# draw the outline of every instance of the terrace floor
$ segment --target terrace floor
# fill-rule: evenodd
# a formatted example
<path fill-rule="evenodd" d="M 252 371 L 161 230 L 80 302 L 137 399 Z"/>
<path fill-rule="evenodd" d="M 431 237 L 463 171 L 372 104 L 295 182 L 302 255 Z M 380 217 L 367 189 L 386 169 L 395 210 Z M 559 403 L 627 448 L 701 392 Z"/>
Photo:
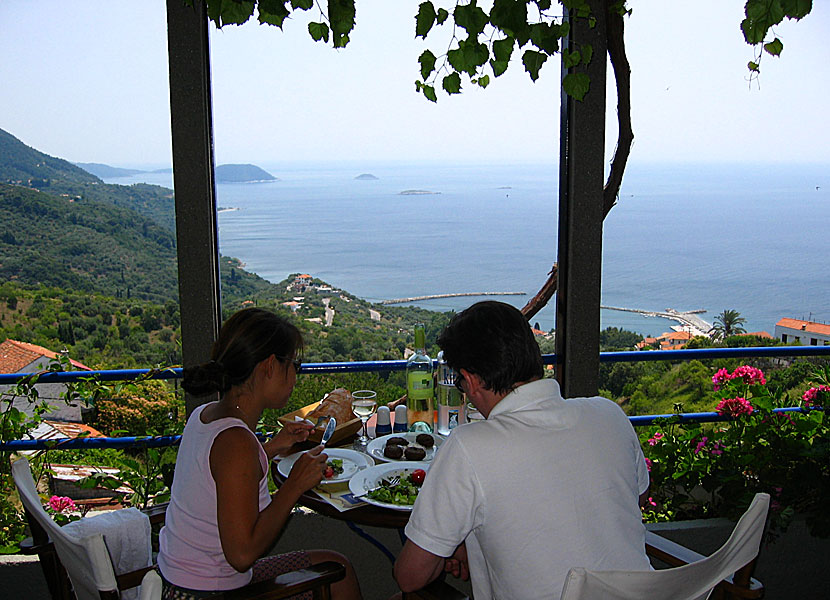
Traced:
<path fill-rule="evenodd" d="M 823 575 L 830 570 L 830 539 L 824 540 L 808 537 L 803 521 L 796 519 L 786 534 L 773 544 L 763 547 L 755 578 L 763 582 L 767 590 L 766 598 L 772 600 L 795 598 L 806 600 L 827 598 Z M 399 590 L 392 577 L 392 565 L 383 553 L 353 531 L 344 523 L 317 514 L 296 512 L 277 545 L 279 552 L 305 548 L 330 548 L 349 556 L 355 567 L 366 600 L 385 600 Z M 0 589 L 4 598 L 49 599 L 48 591 L 36 557 L 10 556 L 0 558 Z M 731 524 L 720 518 L 707 521 L 694 521 L 677 524 L 659 524 L 651 527 L 667 537 L 705 554 L 712 553 L 731 533 Z M 380 541 L 396 555 L 402 546 L 397 531 L 371 527 L 362 527 L 365 531 Z M 457 581 L 453 583 L 460 589 L 465 589 L 466 584 Z"/>

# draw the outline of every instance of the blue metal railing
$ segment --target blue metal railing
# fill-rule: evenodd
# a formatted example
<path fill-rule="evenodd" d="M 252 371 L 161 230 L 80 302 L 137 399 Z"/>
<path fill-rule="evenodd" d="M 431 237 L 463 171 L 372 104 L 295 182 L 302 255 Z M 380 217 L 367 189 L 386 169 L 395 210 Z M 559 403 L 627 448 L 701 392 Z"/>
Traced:
<path fill-rule="evenodd" d="M 830 346 L 772 346 L 774 347 L 712 348 L 688 350 L 604 352 L 600 353 L 600 362 L 680 361 L 731 358 L 789 356 L 830 356 Z M 76 382 L 91 378 L 101 381 L 129 381 L 141 378 L 158 379 L 181 379 L 182 368 L 164 368 L 160 369 L 139 369 L 0 374 L 0 385 L 15 384 L 37 374 L 37 383 L 61 383 Z M 178 444 L 180 436 L 102 438 L 79 438 L 59 440 L 17 440 L 0 443 L 0 451 L 25 451 L 55 449 L 150 447 L 160 447 Z M 303 374 L 373 372 L 388 372 L 405 370 L 406 360 L 388 361 L 367 361 L 320 363 L 304 363 L 299 371 Z M 713 422 L 730 420 L 730 417 L 713 412 L 632 416 L 628 418 L 635 427 L 649 425 L 658 419 L 674 417 L 680 422 Z M 826 408 L 775 408 L 776 413 L 796 412 L 803 413 Z M 557 364 L 556 354 L 547 354 L 542 356 L 545 364 Z"/>

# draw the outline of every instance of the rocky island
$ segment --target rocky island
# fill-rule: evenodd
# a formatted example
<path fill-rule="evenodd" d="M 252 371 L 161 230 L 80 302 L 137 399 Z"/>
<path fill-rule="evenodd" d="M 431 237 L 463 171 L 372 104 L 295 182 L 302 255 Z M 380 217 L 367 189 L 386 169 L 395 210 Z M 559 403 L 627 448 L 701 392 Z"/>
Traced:
<path fill-rule="evenodd" d="M 225 164 L 215 167 L 216 183 L 250 183 L 257 182 L 278 181 L 278 179 L 266 171 L 255 165 L 249 164 Z"/>

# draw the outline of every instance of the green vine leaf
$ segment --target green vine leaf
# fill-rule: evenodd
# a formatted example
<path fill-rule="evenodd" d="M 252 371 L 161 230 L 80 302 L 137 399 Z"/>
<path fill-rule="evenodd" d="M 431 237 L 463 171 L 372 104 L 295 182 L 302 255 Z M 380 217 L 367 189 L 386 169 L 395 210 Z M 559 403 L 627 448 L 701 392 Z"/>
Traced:
<path fill-rule="evenodd" d="M 519 32 L 527 28 L 527 4 L 525 0 L 494 0 L 490 15 L 490 23 L 495 27 L 500 29 L 511 36 L 515 36 Z"/>
<path fill-rule="evenodd" d="M 783 45 L 779 38 L 776 37 L 772 42 L 767 43 L 763 46 L 765 51 L 770 54 L 778 57 L 783 49 Z"/>
<path fill-rule="evenodd" d="M 447 56 L 448 61 L 454 70 L 458 72 L 465 72 L 471 77 L 475 76 L 479 67 L 484 65 L 489 57 L 489 52 L 486 45 L 478 42 L 474 37 L 459 41 L 459 47 L 455 49 L 448 51 Z"/>
<path fill-rule="evenodd" d="M 480 77 L 476 80 L 475 81 L 476 84 L 482 88 L 486 88 L 490 81 L 490 77 L 489 76 L 485 74 Z"/>
<path fill-rule="evenodd" d="M 811 12 L 812 6 L 812 0 L 781 0 L 782 8 L 789 18 L 799 20 Z"/>
<path fill-rule="evenodd" d="M 291 5 L 293 9 L 310 10 L 313 6 L 313 0 L 291 0 Z"/>
<path fill-rule="evenodd" d="M 481 8 L 477 6 L 475 0 L 472 0 L 470 4 L 463 5 L 458 4 L 453 13 L 456 25 L 466 30 L 468 34 L 471 38 L 476 37 L 483 32 L 484 28 L 489 22 L 489 16 Z"/>
<path fill-rule="evenodd" d="M 316 41 L 323 41 L 328 42 L 329 38 L 329 28 L 327 24 L 322 22 L 310 22 L 308 25 L 308 31 L 312 38 Z"/>
<path fill-rule="evenodd" d="M 582 47 L 582 61 L 581 61 L 583 65 L 587 65 L 591 62 L 593 54 L 593 49 L 592 45 L 588 44 L 583 44 Z"/>
<path fill-rule="evenodd" d="M 219 27 L 229 24 L 233 24 L 240 25 L 246 22 L 253 14 L 255 2 L 251 1 L 242 1 L 238 2 L 217 2 L 208 4 L 208 17 Z"/>
<path fill-rule="evenodd" d="M 461 82 L 459 73 L 455 72 L 444 77 L 442 81 L 442 86 L 445 91 L 449 94 L 459 94 L 461 91 Z"/>
<path fill-rule="evenodd" d="M 290 13 L 285 4 L 285 0 L 260 0 L 258 6 L 258 21 L 263 24 L 270 24 L 282 28 L 285 20 Z"/>
<path fill-rule="evenodd" d="M 443 8 L 440 8 L 437 13 L 436 20 L 437 24 L 441 25 L 446 21 L 449 16 L 449 14 L 447 10 Z"/>
<path fill-rule="evenodd" d="M 505 63 L 505 68 L 511 57 L 515 45 L 515 41 L 511 36 L 503 39 L 494 41 L 492 45 L 493 55 L 496 62 Z"/>
<path fill-rule="evenodd" d="M 429 50 L 425 50 L 420 56 L 418 60 L 421 66 L 421 75 L 423 79 L 427 79 L 429 75 L 433 72 L 435 67 L 436 59 L 435 55 Z"/>
<path fill-rule="evenodd" d="M 540 69 L 548 57 L 543 53 L 531 50 L 528 50 L 524 52 L 522 59 L 525 69 L 529 74 L 532 80 L 535 81 L 538 79 Z"/>
<path fill-rule="evenodd" d="M 426 98 L 432 102 L 437 103 L 437 96 L 435 90 L 433 86 L 426 85 L 422 85 L 421 90 Z"/>
<path fill-rule="evenodd" d="M 421 36 L 424 40 L 436 21 L 436 13 L 432 2 L 427 1 L 420 4 L 419 7 L 418 12 L 415 18 L 416 22 L 416 38 Z"/>
<path fill-rule="evenodd" d="M 759 72 L 759 65 L 758 63 L 753 61 L 749 61 L 747 65 L 747 67 L 750 71 L 755 72 Z"/>
<path fill-rule="evenodd" d="M 332 36 L 332 41 L 335 48 L 341 48 L 346 46 L 349 41 L 349 33 L 353 30 L 355 23 L 355 17 L 356 13 L 354 0 L 328 0 L 328 13 Z"/>
<path fill-rule="evenodd" d="M 563 78 L 562 85 L 565 92 L 570 96 L 579 101 L 583 100 L 589 89 L 590 85 L 590 77 L 584 73 L 569 73 Z"/>
<path fill-rule="evenodd" d="M 580 64 L 581 56 L 580 52 L 577 49 L 571 52 L 566 49 L 563 49 L 562 54 L 562 59 L 563 67 L 569 69 L 576 66 Z"/>

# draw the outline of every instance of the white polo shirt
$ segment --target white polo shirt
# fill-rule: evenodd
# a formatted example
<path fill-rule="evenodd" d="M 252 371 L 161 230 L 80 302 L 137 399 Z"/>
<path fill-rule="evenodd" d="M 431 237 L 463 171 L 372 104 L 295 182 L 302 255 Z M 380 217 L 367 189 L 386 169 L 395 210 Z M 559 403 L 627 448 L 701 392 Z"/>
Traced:
<path fill-rule="evenodd" d="M 648 473 L 638 439 L 624 412 L 613 402 L 600 397 L 563 400 L 556 380 L 544 379 L 521 386 L 497 404 L 486 421 L 466 424 L 453 430 L 431 465 L 405 531 L 411 542 L 438 556 L 449 557 L 460 543 L 466 540 L 474 597 L 478 600 L 493 598 L 515 600 L 559 597 L 569 568 L 579 566 L 594 569 L 648 570 L 650 566 L 644 547 L 645 532 L 638 503 L 639 495 L 648 488 Z"/>

